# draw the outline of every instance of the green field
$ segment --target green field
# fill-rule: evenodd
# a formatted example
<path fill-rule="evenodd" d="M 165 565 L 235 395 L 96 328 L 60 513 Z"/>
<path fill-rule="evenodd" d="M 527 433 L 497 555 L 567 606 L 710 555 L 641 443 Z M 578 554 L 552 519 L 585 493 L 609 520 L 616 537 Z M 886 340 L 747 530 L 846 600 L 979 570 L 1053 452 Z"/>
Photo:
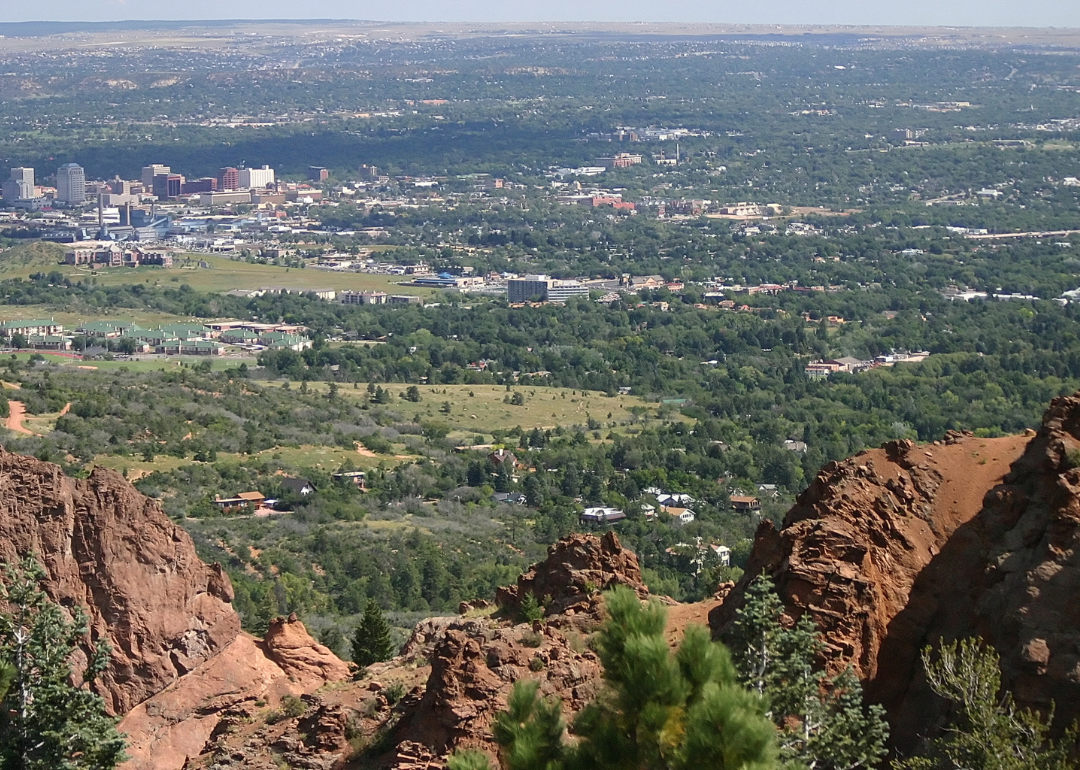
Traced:
<path fill-rule="evenodd" d="M 254 289 L 270 286 L 305 289 L 378 290 L 394 293 L 430 296 L 434 290 L 395 285 L 403 277 L 348 272 L 344 273 L 253 264 L 220 256 L 192 254 L 177 257 L 175 267 L 169 269 L 152 266 L 133 268 L 109 268 L 93 270 L 83 266 L 60 265 L 65 251 L 65 246 L 43 242 L 34 242 L 16 246 L 0 252 L 0 279 L 25 278 L 36 272 L 56 270 L 74 279 L 96 279 L 98 284 L 107 286 L 140 283 L 168 288 L 185 283 L 198 291 L 222 293 L 235 289 Z M 198 266 L 200 262 L 207 264 L 208 268 Z"/>
<path fill-rule="evenodd" d="M 57 309 L 46 305 L 0 305 L 0 321 L 46 318 L 54 320 L 64 325 L 67 330 L 72 330 L 84 321 L 112 319 L 130 321 L 143 326 L 153 326 L 168 323 L 192 321 L 191 318 L 153 311 L 148 309 L 116 308 L 104 308 L 91 314 L 85 312 L 75 313 Z"/>
<path fill-rule="evenodd" d="M 403 384 L 387 384 L 381 386 L 392 394 L 392 401 L 385 406 L 410 421 L 443 422 L 451 428 L 450 436 L 454 438 L 468 438 L 478 434 L 489 435 L 494 430 L 509 430 L 518 426 L 525 430 L 586 425 L 591 418 L 602 423 L 605 429 L 612 423 L 620 424 L 657 417 L 658 406 L 631 395 L 607 396 L 601 393 L 570 389 L 529 386 L 515 387 L 510 393 L 502 385 L 418 385 L 422 400 L 418 402 L 407 401 L 399 396 L 410 386 Z M 340 386 L 339 394 L 346 397 L 368 398 L 367 386 L 361 383 L 355 390 L 352 386 Z M 524 405 L 511 405 L 503 400 L 519 391 L 526 397 Z M 308 383 L 308 388 L 316 392 L 326 392 L 329 383 Z M 444 411 L 444 404 L 449 404 L 449 411 Z"/>
<path fill-rule="evenodd" d="M 380 290 L 394 293 L 428 295 L 432 294 L 431 290 L 395 285 L 402 277 L 356 273 L 341 273 L 310 269 L 301 269 L 243 262 L 224 257 L 203 255 L 189 255 L 191 264 L 166 269 L 158 267 L 120 268 L 94 270 L 64 266 L 59 268 L 61 272 L 74 278 L 95 278 L 101 286 L 141 283 L 168 288 L 177 285 L 186 284 L 199 291 L 222 293 L 235 289 L 254 289 L 270 286 L 305 289 L 364 290 Z M 200 261 L 209 264 L 209 268 L 197 267 Z"/>
<path fill-rule="evenodd" d="M 330 471 L 336 471 L 348 460 L 358 469 L 373 468 L 383 462 L 392 464 L 402 461 L 403 456 L 385 456 L 371 457 L 369 453 L 328 446 L 300 446 L 296 447 L 279 447 L 259 452 L 252 456 L 224 453 L 218 455 L 218 462 L 237 462 L 251 459 L 276 460 L 291 468 L 320 468 Z M 92 460 L 94 465 L 125 473 L 131 481 L 156 471 L 169 471 L 195 462 L 189 458 L 183 459 L 167 455 L 156 456 L 152 461 L 146 461 L 138 457 L 128 457 L 116 455 L 99 455 Z M 24 422 L 28 428 L 35 430 L 36 417 Z M 41 426 L 49 427 L 42 419 Z"/>

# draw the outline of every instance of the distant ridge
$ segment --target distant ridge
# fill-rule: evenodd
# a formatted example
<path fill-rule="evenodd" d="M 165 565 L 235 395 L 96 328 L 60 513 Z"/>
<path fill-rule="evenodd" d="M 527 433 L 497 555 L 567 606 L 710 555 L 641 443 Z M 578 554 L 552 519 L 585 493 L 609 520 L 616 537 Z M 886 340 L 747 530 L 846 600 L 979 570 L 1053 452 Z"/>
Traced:
<path fill-rule="evenodd" d="M 0 35 L 11 37 L 29 37 L 80 32 L 167 30 L 190 28 L 218 28 L 239 25 L 260 25 L 279 24 L 302 25 L 320 25 L 330 23 L 373 23 L 347 19 L 228 19 L 224 20 L 136 20 L 89 22 L 63 22 L 41 21 L 17 22 L 0 22 Z"/>

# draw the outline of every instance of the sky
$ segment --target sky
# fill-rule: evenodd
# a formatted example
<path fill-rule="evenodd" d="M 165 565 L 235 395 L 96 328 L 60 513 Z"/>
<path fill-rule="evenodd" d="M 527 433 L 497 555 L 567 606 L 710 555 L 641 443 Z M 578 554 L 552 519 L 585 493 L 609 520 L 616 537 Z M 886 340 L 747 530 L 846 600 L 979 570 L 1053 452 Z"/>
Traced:
<path fill-rule="evenodd" d="M 0 21 L 105 21 L 135 19 L 262 19 L 323 18 L 392 21 L 471 21 L 475 22 L 546 21 L 684 22 L 878 25 L 1080 27 L 1080 0 L 771 0 L 767 2 L 740 0 L 537 0 L 386 0 L 96 0 L 92 2 L 58 0 L 42 5 L 11 0 L 0 0 Z"/>

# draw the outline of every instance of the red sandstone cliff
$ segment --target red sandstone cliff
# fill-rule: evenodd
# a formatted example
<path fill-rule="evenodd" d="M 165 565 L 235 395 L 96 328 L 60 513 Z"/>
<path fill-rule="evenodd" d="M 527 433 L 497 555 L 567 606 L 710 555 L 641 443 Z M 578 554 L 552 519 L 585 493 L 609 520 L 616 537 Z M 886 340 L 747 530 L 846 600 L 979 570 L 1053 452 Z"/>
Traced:
<path fill-rule="evenodd" d="M 924 646 L 967 636 L 978 636 L 992 644 L 1001 656 L 1004 683 L 1022 705 L 1043 708 L 1056 701 L 1059 725 L 1080 717 L 1080 526 L 1080 469 L 1070 467 L 1066 452 L 1080 446 L 1080 395 L 1054 400 L 1037 435 L 992 439 L 955 434 L 928 447 L 900 441 L 826 467 L 787 515 L 779 533 L 768 522 L 760 527 L 746 577 L 709 616 L 715 633 L 722 638 L 742 600 L 751 577 L 764 571 L 775 581 L 791 618 L 810 612 L 828 644 L 827 656 L 835 669 L 853 663 L 865 681 L 868 698 L 886 705 L 897 746 L 909 745 L 941 726 L 944 705 L 930 693 L 922 676 L 919 654 Z"/>
<path fill-rule="evenodd" d="M 209 659 L 235 639 L 240 630 L 239 618 L 231 606 L 232 586 L 219 567 L 209 567 L 200 560 L 188 535 L 162 513 L 157 503 L 140 494 L 117 473 L 96 468 L 86 480 L 67 478 L 58 466 L 0 450 L 0 560 L 6 561 L 34 552 L 49 574 L 46 589 L 53 600 L 65 606 L 80 605 L 88 613 L 93 638 L 106 637 L 113 648 L 111 664 L 97 685 L 113 713 L 123 713 Z"/>
<path fill-rule="evenodd" d="M 68 608 L 81 607 L 88 615 L 92 639 L 105 637 L 112 646 L 111 663 L 95 685 L 113 713 L 127 714 L 120 727 L 129 737 L 132 770 L 179 770 L 190 757 L 198 756 L 231 707 L 239 703 L 261 700 L 273 707 L 284 693 L 303 694 L 349 675 L 348 667 L 311 638 L 297 619 L 275 621 L 263 642 L 241 633 L 239 617 L 231 605 L 232 584 L 218 566 L 208 566 L 199 559 L 189 535 L 164 516 L 157 503 L 141 494 L 117 473 L 97 468 L 85 480 L 66 477 L 58 466 L 0 450 L 0 561 L 7 563 L 34 553 L 48 573 L 44 588 L 52 600 Z"/>

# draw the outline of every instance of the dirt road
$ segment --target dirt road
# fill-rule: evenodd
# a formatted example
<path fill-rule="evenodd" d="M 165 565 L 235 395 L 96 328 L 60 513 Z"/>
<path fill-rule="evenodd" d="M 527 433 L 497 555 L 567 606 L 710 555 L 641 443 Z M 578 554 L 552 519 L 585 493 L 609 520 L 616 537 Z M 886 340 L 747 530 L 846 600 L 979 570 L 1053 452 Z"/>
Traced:
<path fill-rule="evenodd" d="M 22 426 L 26 415 L 25 405 L 21 401 L 8 400 L 9 414 L 7 418 L 5 427 L 9 430 L 26 435 L 39 435 Z"/>

